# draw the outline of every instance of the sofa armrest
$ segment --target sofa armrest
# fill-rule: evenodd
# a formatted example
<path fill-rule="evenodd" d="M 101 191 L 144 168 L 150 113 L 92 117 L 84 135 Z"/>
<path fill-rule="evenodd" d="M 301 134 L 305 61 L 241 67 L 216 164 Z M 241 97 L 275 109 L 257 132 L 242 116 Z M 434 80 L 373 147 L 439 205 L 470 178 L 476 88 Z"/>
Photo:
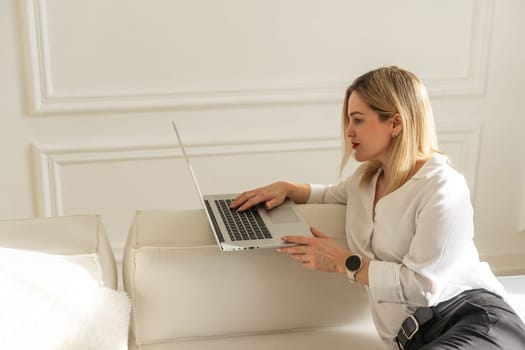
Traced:
<path fill-rule="evenodd" d="M 99 215 L 76 215 L 70 216 L 9 220 L 0 220 L 0 247 L 30 252 L 34 252 L 60 256 L 73 261 L 77 264 L 81 264 L 90 275 L 103 286 L 116 289 L 117 285 L 117 273 L 115 259 L 103 225 Z"/>

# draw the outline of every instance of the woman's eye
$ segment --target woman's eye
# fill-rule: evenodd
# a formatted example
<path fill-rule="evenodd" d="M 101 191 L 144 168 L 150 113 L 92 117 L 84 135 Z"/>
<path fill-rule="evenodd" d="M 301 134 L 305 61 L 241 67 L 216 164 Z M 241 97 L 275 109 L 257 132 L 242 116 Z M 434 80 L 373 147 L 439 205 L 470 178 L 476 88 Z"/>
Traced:
<path fill-rule="evenodd" d="M 354 118 L 353 120 L 354 124 L 360 124 L 362 121 L 362 119 L 360 119 Z"/>

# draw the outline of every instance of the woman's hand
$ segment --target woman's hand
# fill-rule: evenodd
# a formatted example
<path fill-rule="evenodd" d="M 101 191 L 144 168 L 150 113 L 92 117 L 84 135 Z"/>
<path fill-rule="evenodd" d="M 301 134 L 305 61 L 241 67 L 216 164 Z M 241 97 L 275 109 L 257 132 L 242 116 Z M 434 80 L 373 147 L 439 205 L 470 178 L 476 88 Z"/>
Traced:
<path fill-rule="evenodd" d="M 306 202 L 310 194 L 310 185 L 299 185 L 288 182 L 280 181 L 267 186 L 244 192 L 242 194 L 235 198 L 231 205 L 231 208 L 241 211 L 247 210 L 251 207 L 264 202 L 266 210 L 272 209 L 282 204 L 287 198 L 291 198 L 296 203 L 302 203 Z"/>
<path fill-rule="evenodd" d="M 297 244 L 290 247 L 278 248 L 277 252 L 288 253 L 294 259 L 300 262 L 305 268 L 328 272 L 336 272 L 346 274 L 345 263 L 346 258 L 351 255 L 350 251 L 343 248 L 333 239 L 330 238 L 311 226 L 311 231 L 314 237 L 296 236 L 286 236 L 282 238 L 285 242 Z"/>

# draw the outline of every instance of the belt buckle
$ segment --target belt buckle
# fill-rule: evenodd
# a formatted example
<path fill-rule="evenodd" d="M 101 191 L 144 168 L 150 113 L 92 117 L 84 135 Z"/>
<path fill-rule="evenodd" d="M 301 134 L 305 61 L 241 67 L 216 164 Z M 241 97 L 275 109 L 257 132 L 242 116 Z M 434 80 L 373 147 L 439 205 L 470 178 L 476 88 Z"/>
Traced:
<path fill-rule="evenodd" d="M 419 331 L 419 324 L 417 320 L 413 315 L 409 315 L 405 320 L 405 322 L 403 322 L 401 329 L 404 335 L 407 339 L 407 340 L 411 340 L 415 334 Z M 407 333 L 404 328 L 403 325 L 408 319 L 411 319 L 413 322 L 415 326 L 414 330 L 408 334 Z"/>
<path fill-rule="evenodd" d="M 399 335 L 397 341 L 400 350 L 405 350 L 405 346 L 414 336 L 419 330 L 419 323 L 415 317 L 416 316 L 410 315 L 403 321 L 400 332 L 405 339 L 403 340 L 399 339 Z M 414 325 L 414 329 L 411 331 L 407 332 L 404 327 L 405 323 L 410 320 L 412 321 Z"/>

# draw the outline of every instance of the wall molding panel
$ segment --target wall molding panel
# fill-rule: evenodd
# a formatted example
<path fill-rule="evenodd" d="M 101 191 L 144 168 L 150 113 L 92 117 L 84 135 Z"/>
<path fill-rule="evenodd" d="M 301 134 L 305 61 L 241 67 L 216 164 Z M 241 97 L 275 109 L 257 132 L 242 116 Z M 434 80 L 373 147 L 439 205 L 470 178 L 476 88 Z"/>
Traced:
<path fill-rule="evenodd" d="M 200 83 L 182 83 L 175 87 L 157 86 L 145 87 L 138 80 L 133 91 L 126 92 L 114 86 L 93 89 L 88 86 L 81 86 L 80 90 L 77 86 L 60 85 L 57 75 L 68 75 L 59 71 L 63 66 L 55 62 L 57 54 L 52 44 L 53 30 L 58 31 L 63 28 L 50 28 L 47 18 L 53 15 L 58 18 L 60 14 L 49 12 L 61 8 L 50 0 L 23 0 L 22 17 L 25 22 L 29 70 L 31 78 L 30 90 L 32 110 L 35 114 L 74 113 L 92 111 L 117 111 L 205 107 L 225 105 L 229 106 L 294 103 L 331 102 L 340 101 L 342 93 L 348 82 L 336 80 L 335 76 L 348 76 L 344 74 L 333 74 L 325 79 L 315 78 L 303 81 L 294 81 L 290 77 L 280 81 L 275 80 L 249 79 L 243 83 Z M 457 71 L 434 75 L 429 67 L 436 63 L 428 62 L 429 77 L 422 76 L 432 96 L 480 95 L 484 93 L 493 13 L 493 0 L 472 1 L 471 19 L 471 26 L 467 52 L 464 53 L 467 67 L 465 72 L 461 67 L 453 67 Z"/>
<path fill-rule="evenodd" d="M 475 203 L 476 189 L 477 172 L 479 153 L 479 148 L 481 136 L 481 130 L 479 126 L 463 125 L 442 124 L 437 126 L 439 145 L 440 149 L 446 153 L 450 158 L 452 166 L 459 170 L 466 178 L 471 194 L 471 201 Z"/>
<path fill-rule="evenodd" d="M 64 215 L 65 211 L 61 196 L 62 191 L 61 172 L 63 166 L 74 164 L 79 164 L 141 160 L 170 159 L 183 159 L 180 149 L 172 144 L 152 144 L 145 145 L 109 146 L 103 147 L 79 146 L 49 146 L 33 145 L 33 157 L 37 171 L 35 183 L 37 187 L 36 195 L 37 211 L 37 216 L 47 216 Z M 215 145 L 195 144 L 186 145 L 187 154 L 193 159 L 200 157 L 212 157 L 230 155 L 249 155 L 265 153 L 302 152 L 325 150 L 340 150 L 341 144 L 338 139 L 307 139 L 296 141 L 283 141 L 271 142 Z"/>

